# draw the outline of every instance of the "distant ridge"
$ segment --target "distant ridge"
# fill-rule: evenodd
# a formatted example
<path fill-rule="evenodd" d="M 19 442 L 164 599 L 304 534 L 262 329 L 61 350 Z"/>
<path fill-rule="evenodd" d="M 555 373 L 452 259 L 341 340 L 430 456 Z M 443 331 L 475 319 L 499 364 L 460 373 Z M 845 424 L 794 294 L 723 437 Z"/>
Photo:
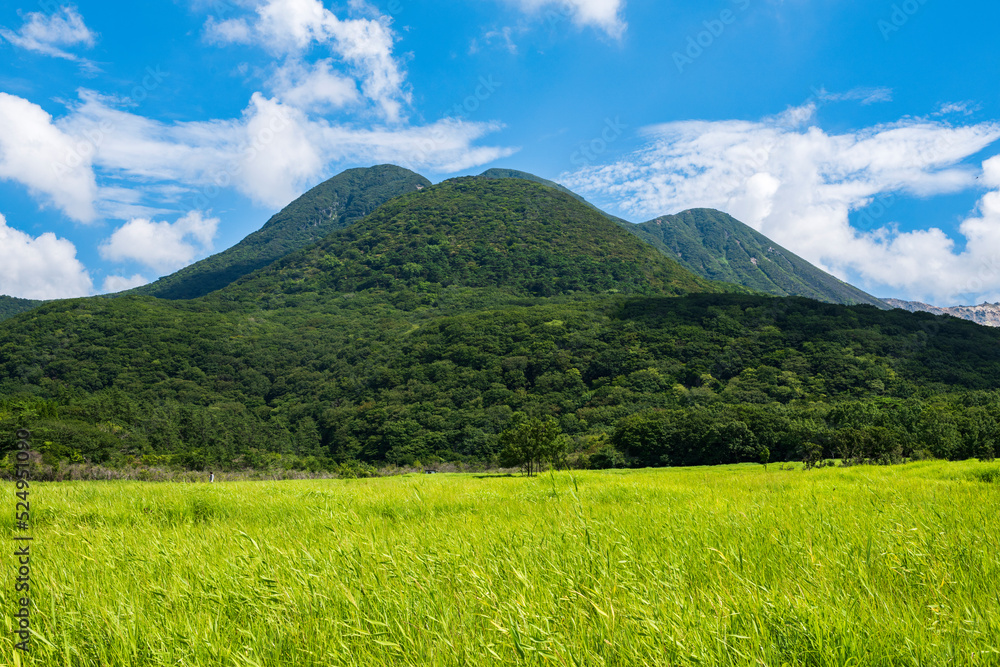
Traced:
<path fill-rule="evenodd" d="M 396 293 L 407 288 L 433 292 L 449 287 L 490 288 L 518 296 L 548 296 L 579 293 L 609 293 L 655 295 L 676 295 L 697 292 L 722 292 L 742 289 L 704 280 L 628 233 L 594 209 L 563 192 L 521 179 L 462 178 L 452 179 L 394 199 L 363 220 L 228 287 L 223 294 L 228 298 L 266 300 L 277 294 L 381 292 Z"/>
<path fill-rule="evenodd" d="M 868 304 L 885 310 L 889 307 L 877 298 L 828 274 L 729 215 L 713 209 L 693 209 L 673 215 L 661 216 L 645 223 L 635 224 L 601 211 L 603 215 L 698 275 L 709 280 L 730 283 L 775 296 L 801 296 L 822 301 L 847 305 Z M 481 175 L 488 178 L 516 178 L 540 183 L 564 192 L 598 210 L 581 196 L 554 182 L 529 173 L 512 169 L 489 169 Z"/>
<path fill-rule="evenodd" d="M 971 321 L 985 326 L 1000 327 L 1000 303 L 987 303 L 971 306 L 936 307 L 922 302 L 908 301 L 892 298 L 882 299 L 891 307 L 913 312 L 925 312 L 937 315 L 946 315 Z"/>
<path fill-rule="evenodd" d="M 4 320 L 26 311 L 42 305 L 45 301 L 39 300 L 25 299 L 4 295 L 0 295 L 0 321 Z"/>
<path fill-rule="evenodd" d="M 659 217 L 634 227 L 637 235 L 676 259 L 687 268 L 708 279 L 736 283 L 754 290 L 780 296 L 801 296 L 822 301 L 847 305 L 866 304 L 889 309 L 883 301 L 821 270 L 728 214 L 712 209 L 702 208 Z"/>
<path fill-rule="evenodd" d="M 296 199 L 275 215 L 260 229 L 229 249 L 197 262 L 152 283 L 129 291 L 129 293 L 149 295 L 169 299 L 192 299 L 222 288 L 236 280 L 286 255 L 321 239 L 331 232 L 352 224 L 396 196 L 430 186 L 431 182 L 419 174 L 395 165 L 380 165 L 368 168 L 350 169 L 318 185 Z"/>

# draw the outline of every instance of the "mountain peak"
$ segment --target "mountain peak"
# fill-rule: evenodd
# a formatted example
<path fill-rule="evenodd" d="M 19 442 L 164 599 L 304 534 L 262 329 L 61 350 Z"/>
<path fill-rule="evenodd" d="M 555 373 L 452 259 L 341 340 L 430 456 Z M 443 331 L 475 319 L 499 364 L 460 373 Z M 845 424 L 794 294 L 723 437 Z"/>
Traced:
<path fill-rule="evenodd" d="M 412 289 L 432 291 L 447 287 L 490 287 L 518 295 L 547 296 L 580 292 L 598 293 L 677 294 L 699 291 L 718 292 L 724 288 L 699 278 L 605 218 L 601 213 L 563 192 L 525 180 L 458 177 L 394 199 L 363 220 L 233 286 L 232 290 L 258 294 L 283 292 L 289 284 L 297 284 L 295 291 L 333 291 L 343 293 Z"/>
<path fill-rule="evenodd" d="M 392 164 L 383 164 L 371 167 L 348 169 L 307 191 L 269 219 L 262 228 L 248 236 L 235 246 L 184 268 L 151 284 L 134 289 L 131 293 L 145 294 L 168 299 L 186 299 L 198 297 L 221 288 L 246 275 L 292 252 L 318 241 L 331 232 L 349 225 L 369 214 L 391 198 L 432 185 L 429 180 L 407 169 Z"/>
<path fill-rule="evenodd" d="M 739 284 L 751 289 L 779 296 L 802 296 L 828 302 L 847 304 L 869 304 L 886 310 L 886 303 L 821 270 L 725 212 L 707 208 L 695 208 L 673 215 L 664 215 L 634 226 L 631 231 L 669 256 L 676 257 L 683 266 L 708 279 Z"/>

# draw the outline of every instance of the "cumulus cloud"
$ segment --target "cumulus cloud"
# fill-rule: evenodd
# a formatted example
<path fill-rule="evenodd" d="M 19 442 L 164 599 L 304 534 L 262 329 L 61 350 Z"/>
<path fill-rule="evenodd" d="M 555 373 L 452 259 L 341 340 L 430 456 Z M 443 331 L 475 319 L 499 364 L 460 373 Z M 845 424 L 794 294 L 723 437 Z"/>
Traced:
<path fill-rule="evenodd" d="M 52 117 L 39 106 L 19 97 L 0 92 L 0 178 L 16 181 L 26 186 L 36 196 L 60 209 L 72 219 L 83 222 L 92 221 L 96 216 L 94 204 L 97 193 L 97 184 L 91 165 L 94 150 L 91 142 L 82 134 L 74 135 L 63 131 L 53 123 Z"/>
<path fill-rule="evenodd" d="M 129 277 L 114 275 L 108 276 L 104 279 L 100 293 L 107 294 L 119 292 L 146 284 L 150 281 L 140 274 L 135 274 Z"/>
<path fill-rule="evenodd" d="M 564 17 L 568 18 L 578 25 L 593 27 L 598 29 L 615 39 L 620 39 L 628 27 L 622 16 L 626 0 L 515 0 L 523 9 L 534 14 L 544 13 L 553 19 Z"/>
<path fill-rule="evenodd" d="M 254 15 L 218 22 L 210 18 L 205 25 L 206 40 L 216 43 L 259 43 L 277 55 L 298 58 L 311 46 L 319 44 L 329 47 L 351 70 L 360 79 L 361 92 L 377 106 L 385 119 L 394 122 L 401 119 L 403 106 L 411 101 L 411 94 L 404 89 L 405 76 L 393 55 L 394 34 L 388 17 L 341 19 L 318 0 L 263 0 L 255 5 Z M 329 86 L 332 82 L 328 61 L 324 83 Z"/>
<path fill-rule="evenodd" d="M 24 184 L 36 198 L 78 221 L 89 222 L 98 217 L 151 220 L 167 211 L 206 210 L 223 190 L 235 190 L 261 206 L 284 206 L 310 185 L 333 174 L 336 167 L 391 161 L 418 170 L 451 173 L 512 155 L 517 148 L 477 145 L 481 138 L 502 128 L 500 124 L 445 118 L 432 123 L 410 124 L 401 113 L 409 99 L 402 71 L 392 56 L 393 38 L 389 19 L 359 0 L 349 2 L 350 11 L 363 17 L 340 19 L 316 0 L 242 0 L 229 9 L 245 13 L 224 21 L 208 21 L 205 35 L 224 43 L 247 41 L 268 45 L 278 57 L 262 81 L 264 92 L 253 92 L 244 111 L 238 117 L 166 122 L 139 115 L 126 101 L 82 88 L 63 116 L 54 118 L 39 106 L 22 98 L 0 92 L 0 178 Z M 333 51 L 331 57 L 310 61 L 309 51 L 318 45 Z M 332 111 L 351 113 L 351 117 L 330 118 Z"/>
<path fill-rule="evenodd" d="M 482 137 L 501 128 L 498 124 L 445 119 L 423 126 L 374 126 L 364 129 L 311 117 L 301 110 L 256 92 L 240 119 L 165 123 L 153 120 L 111 106 L 101 97 L 83 90 L 80 105 L 58 125 L 68 136 L 94 137 L 93 166 L 108 178 L 124 183 L 178 183 L 187 185 L 186 195 L 173 189 L 169 198 L 193 208 L 206 208 L 222 188 L 232 187 L 258 203 L 269 206 L 283 206 L 303 191 L 304 187 L 322 177 L 330 163 L 393 162 L 438 172 L 453 172 L 511 155 L 516 149 L 473 145 Z M 110 188 L 101 192 L 115 192 L 117 201 L 124 199 L 120 191 Z"/>
<path fill-rule="evenodd" d="M 80 45 L 88 47 L 94 46 L 96 36 L 86 25 L 74 6 L 62 6 L 50 16 L 40 12 L 31 12 L 27 14 L 24 24 L 17 33 L 5 28 L 0 28 L 0 35 L 15 46 L 54 57 L 75 61 L 81 61 L 77 56 L 64 50 L 62 47 L 71 47 Z"/>
<path fill-rule="evenodd" d="M 359 94 L 355 81 L 334 71 L 332 59 L 324 59 L 310 64 L 295 60 L 291 60 L 277 69 L 271 81 L 271 87 L 281 102 L 305 111 L 323 111 L 344 107 L 359 102 Z"/>
<path fill-rule="evenodd" d="M 808 260 L 843 278 L 857 274 L 862 286 L 887 296 L 895 293 L 953 306 L 955 300 L 984 298 L 1000 292 L 1000 268 L 994 255 L 1000 250 L 1000 194 L 992 191 L 982 198 L 973 216 L 958 228 L 967 243 L 960 253 L 946 233 L 936 228 L 903 232 L 887 218 L 879 218 L 862 230 L 851 225 L 849 216 L 881 197 L 905 194 L 923 197 L 975 188 L 977 170 L 961 163 L 1000 138 L 1000 123 L 960 126 L 914 118 L 842 134 L 829 134 L 812 124 L 814 107 L 810 105 L 759 121 L 692 121 L 668 123 L 645 129 L 646 147 L 612 164 L 582 168 L 563 177 L 564 184 L 593 196 L 614 199 L 623 210 L 639 219 L 699 206 L 722 209 Z M 984 163 L 979 182 L 1000 191 L 1000 163 L 994 158 Z"/>
<path fill-rule="evenodd" d="M 103 258 L 114 261 L 130 260 L 139 262 L 161 272 L 173 271 L 189 263 L 200 253 L 209 251 L 219 222 L 219 218 L 205 218 L 200 211 L 192 211 L 173 223 L 159 222 L 141 218 L 132 219 L 116 230 L 99 248 Z"/>
<path fill-rule="evenodd" d="M 92 281 L 84 266 L 76 257 L 76 248 L 72 242 L 58 238 L 50 232 L 34 237 L 8 226 L 5 217 L 0 213 L 0 293 L 21 298 L 43 299 L 66 298 L 90 295 L 92 288 Z"/>

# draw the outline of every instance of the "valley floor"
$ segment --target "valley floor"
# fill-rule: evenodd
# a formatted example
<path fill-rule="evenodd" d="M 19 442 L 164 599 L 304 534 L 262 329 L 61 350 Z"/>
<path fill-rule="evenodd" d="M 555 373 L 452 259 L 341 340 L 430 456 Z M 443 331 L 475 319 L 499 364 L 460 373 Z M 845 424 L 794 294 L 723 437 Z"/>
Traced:
<path fill-rule="evenodd" d="M 1000 516 L 1000 464 L 929 462 L 894 466 L 781 470 L 757 465 L 544 474 L 538 477 L 444 474 L 371 479 L 205 483 L 75 482 L 32 484 L 32 651 L 12 662 L 15 559 L 3 558 L 0 597 L 6 626 L 0 634 L 0 663 L 36 665 L 243 665 L 251 666 L 556 664 L 561 665 L 991 665 L 1000 663 Z M 12 511 L 2 525 L 7 546 L 15 543 Z M 8 485 L 8 503 L 14 507 L 14 485 Z"/>

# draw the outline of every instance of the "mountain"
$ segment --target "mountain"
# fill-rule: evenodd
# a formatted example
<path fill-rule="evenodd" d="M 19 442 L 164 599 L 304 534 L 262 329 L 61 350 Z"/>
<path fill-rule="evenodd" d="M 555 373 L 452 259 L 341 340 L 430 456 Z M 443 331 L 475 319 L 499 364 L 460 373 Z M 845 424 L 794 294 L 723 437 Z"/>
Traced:
<path fill-rule="evenodd" d="M 739 284 L 754 290 L 779 296 L 801 296 L 827 302 L 849 305 L 866 304 L 888 309 L 880 300 L 828 274 L 729 215 L 713 209 L 694 209 L 673 215 L 665 215 L 635 226 L 635 233 L 677 260 L 686 267 L 705 278 Z"/>
<path fill-rule="evenodd" d="M 606 213 L 602 214 L 703 278 L 744 286 L 752 290 L 778 296 L 801 296 L 823 301 L 848 305 L 867 304 L 887 310 L 885 303 L 821 270 L 729 215 L 712 209 L 693 209 L 673 215 L 663 216 L 641 224 L 634 224 Z M 560 190 L 586 203 L 585 199 L 561 185 L 529 173 L 511 169 L 490 169 L 481 175 L 490 178 L 517 178 L 540 183 Z"/>
<path fill-rule="evenodd" d="M 15 430 L 29 427 L 41 461 L 33 479 L 52 478 L 71 461 L 117 467 L 172 466 L 190 469 L 358 470 L 359 463 L 500 462 L 502 433 L 529 417 L 556 421 L 579 465 L 688 465 L 830 456 L 891 463 L 905 457 L 992 458 L 1000 432 L 1000 331 L 934 315 L 731 292 L 732 286 L 705 281 L 565 192 L 521 179 L 467 177 L 398 196 L 359 221 L 201 298 L 169 300 L 134 294 L 52 301 L 0 323 L 0 455 L 0 471 L 11 472 Z"/>
<path fill-rule="evenodd" d="M 883 301 L 892 307 L 912 312 L 926 312 L 937 315 L 946 315 L 975 322 L 981 325 L 993 327 L 1000 327 L 1000 303 L 985 303 L 973 306 L 938 307 L 921 302 L 908 301 L 892 298 L 883 299 Z"/>
<path fill-rule="evenodd" d="M 467 177 L 449 180 L 396 198 L 363 220 L 234 284 L 225 291 L 226 299 L 241 294 L 257 300 L 294 289 L 304 280 L 314 289 L 343 293 L 379 289 L 391 292 L 413 287 L 426 293 L 449 287 L 496 288 L 510 294 L 533 296 L 586 293 L 674 294 L 730 291 L 738 289 L 702 279 L 629 234 L 592 207 L 561 191 L 521 179 Z"/>
<path fill-rule="evenodd" d="M 18 298 L 5 295 L 0 295 L 0 321 L 7 319 L 13 316 L 41 305 L 45 301 Z"/>
<path fill-rule="evenodd" d="M 350 169 L 314 187 L 273 216 L 262 228 L 227 250 L 195 263 L 150 284 L 129 291 L 134 294 L 145 294 L 168 299 L 190 299 L 215 291 L 287 254 L 321 239 L 331 232 L 354 223 L 394 197 L 429 186 L 431 181 L 411 171 L 394 165 L 380 165 L 369 168 Z"/>
<path fill-rule="evenodd" d="M 561 191 L 569 195 L 590 207 L 598 211 L 608 219 L 630 230 L 634 225 L 630 222 L 607 213 L 590 203 L 585 198 L 569 189 L 555 182 L 524 171 L 504 168 L 491 168 L 480 175 L 481 177 L 497 179 L 502 178 L 512 178 L 526 180 L 538 183 Z"/>

